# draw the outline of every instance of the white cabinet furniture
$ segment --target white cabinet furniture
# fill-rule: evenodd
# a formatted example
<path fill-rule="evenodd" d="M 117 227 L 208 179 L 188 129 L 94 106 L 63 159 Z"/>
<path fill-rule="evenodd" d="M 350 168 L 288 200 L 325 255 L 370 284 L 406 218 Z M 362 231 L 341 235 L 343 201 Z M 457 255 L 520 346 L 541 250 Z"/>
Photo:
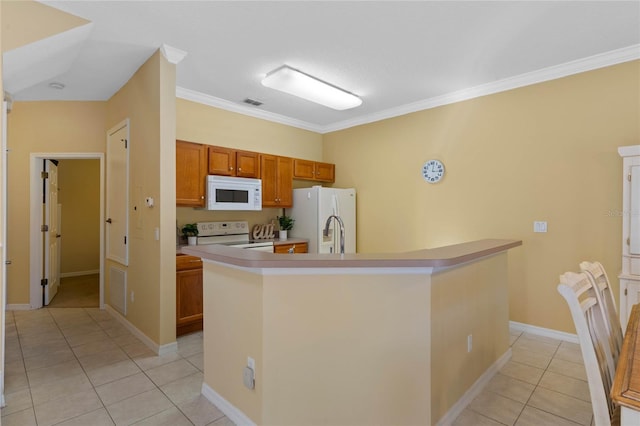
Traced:
<path fill-rule="evenodd" d="M 622 246 L 622 270 L 619 276 L 620 282 L 620 305 L 619 310 L 622 329 L 626 329 L 627 320 L 632 306 L 640 302 L 640 145 L 619 147 L 618 151 L 623 160 L 623 206 L 622 213 L 623 223 Z"/>

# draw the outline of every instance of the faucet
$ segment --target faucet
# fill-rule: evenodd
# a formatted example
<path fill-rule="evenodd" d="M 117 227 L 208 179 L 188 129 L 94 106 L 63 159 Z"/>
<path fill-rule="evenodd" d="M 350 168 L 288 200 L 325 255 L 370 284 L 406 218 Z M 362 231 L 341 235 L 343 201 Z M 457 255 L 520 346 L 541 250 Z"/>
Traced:
<path fill-rule="evenodd" d="M 335 215 L 330 215 L 327 220 L 325 226 L 323 233 L 324 237 L 328 237 L 329 231 L 329 227 L 332 219 L 334 219 L 338 222 L 340 231 L 340 253 L 343 254 L 345 253 L 345 232 L 343 220 L 339 216 Z"/>

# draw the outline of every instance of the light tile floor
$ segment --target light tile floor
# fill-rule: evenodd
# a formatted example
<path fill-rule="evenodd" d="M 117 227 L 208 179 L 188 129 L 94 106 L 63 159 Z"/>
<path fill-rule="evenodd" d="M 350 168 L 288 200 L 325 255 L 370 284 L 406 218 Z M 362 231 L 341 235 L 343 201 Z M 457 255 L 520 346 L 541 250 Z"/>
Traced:
<path fill-rule="evenodd" d="M 234 424 L 200 394 L 203 376 L 202 333 L 196 333 L 178 338 L 178 352 L 158 357 L 108 313 L 95 308 L 59 308 L 28 311 L 6 311 L 6 370 L 5 385 L 6 407 L 2 409 L 1 423 L 6 426 L 55 425 L 195 425 L 229 426 Z M 511 332 L 512 358 L 455 421 L 453 426 L 514 425 L 518 426 L 571 425 L 592 425 L 592 414 L 587 382 L 579 346 L 573 343 L 523 333 Z"/>
<path fill-rule="evenodd" d="M 232 426 L 232 422 L 219 410 L 201 395 L 203 372 L 202 333 L 194 333 L 178 339 L 178 352 L 158 357 L 107 312 L 94 308 L 54 308 L 29 311 L 6 311 L 5 407 L 1 411 L 3 426 L 56 425 L 172 425 L 203 425 Z"/>
<path fill-rule="evenodd" d="M 532 426 L 560 426 L 593 425 L 593 417 L 586 374 L 579 345 L 574 343 L 519 332 L 511 331 L 512 358 L 494 377 L 483 390 L 455 420 L 454 426 L 497 426 L 501 425 Z"/>

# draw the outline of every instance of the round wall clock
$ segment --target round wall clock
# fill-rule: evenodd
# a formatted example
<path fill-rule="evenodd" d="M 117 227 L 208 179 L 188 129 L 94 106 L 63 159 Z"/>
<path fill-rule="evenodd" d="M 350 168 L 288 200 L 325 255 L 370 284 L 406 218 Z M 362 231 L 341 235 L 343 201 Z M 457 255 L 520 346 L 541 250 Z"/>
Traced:
<path fill-rule="evenodd" d="M 425 181 L 429 183 L 437 183 L 443 178 L 445 171 L 444 165 L 441 161 L 434 159 L 426 161 L 422 167 L 422 175 Z"/>

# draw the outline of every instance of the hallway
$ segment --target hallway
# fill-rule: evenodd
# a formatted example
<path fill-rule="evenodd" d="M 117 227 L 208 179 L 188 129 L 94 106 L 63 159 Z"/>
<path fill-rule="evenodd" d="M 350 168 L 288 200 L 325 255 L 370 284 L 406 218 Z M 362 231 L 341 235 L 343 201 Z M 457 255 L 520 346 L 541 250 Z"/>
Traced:
<path fill-rule="evenodd" d="M 48 306 L 50 308 L 98 308 L 100 301 L 99 274 L 86 275 L 67 277 L 61 278 L 60 285 L 58 292 Z"/>
<path fill-rule="evenodd" d="M 229 426 L 233 424 L 226 416 L 200 394 L 203 377 L 202 333 L 195 333 L 178 338 L 178 352 L 157 356 L 146 346 L 108 313 L 97 308 L 45 308 L 37 311 L 6 311 L 6 369 L 5 386 L 6 406 L 2 410 L 2 424 L 6 426 L 53 425 L 206 425 Z"/>

